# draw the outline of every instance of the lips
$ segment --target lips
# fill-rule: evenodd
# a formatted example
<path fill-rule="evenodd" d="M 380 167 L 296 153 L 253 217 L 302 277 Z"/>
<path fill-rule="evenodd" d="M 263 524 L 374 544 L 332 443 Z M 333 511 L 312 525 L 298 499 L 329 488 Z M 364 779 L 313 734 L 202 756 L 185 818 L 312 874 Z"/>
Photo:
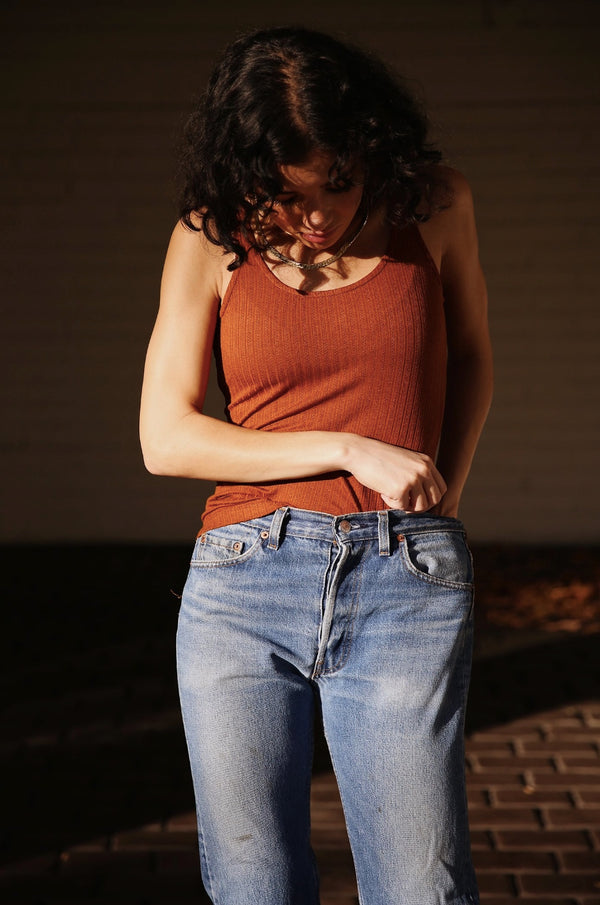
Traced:
<path fill-rule="evenodd" d="M 302 238 L 307 241 L 317 243 L 322 243 L 328 241 L 332 236 L 335 230 L 331 229 L 326 231 L 312 232 L 302 232 Z"/>

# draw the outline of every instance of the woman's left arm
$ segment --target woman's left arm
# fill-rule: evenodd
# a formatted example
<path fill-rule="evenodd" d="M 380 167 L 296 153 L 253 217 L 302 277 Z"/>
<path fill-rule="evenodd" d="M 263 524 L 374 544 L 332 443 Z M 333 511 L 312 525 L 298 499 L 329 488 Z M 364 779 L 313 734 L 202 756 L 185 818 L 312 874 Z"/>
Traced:
<path fill-rule="evenodd" d="M 492 353 L 488 326 L 486 285 L 479 260 L 478 242 L 472 196 L 468 183 L 461 174 L 453 172 L 451 176 L 453 199 L 451 206 L 440 214 L 438 223 L 441 254 L 440 270 L 444 292 L 448 343 L 447 395 L 437 466 L 447 484 L 447 491 L 433 511 L 439 515 L 456 517 L 462 492 L 468 476 L 475 451 L 492 400 L 493 380 Z"/>

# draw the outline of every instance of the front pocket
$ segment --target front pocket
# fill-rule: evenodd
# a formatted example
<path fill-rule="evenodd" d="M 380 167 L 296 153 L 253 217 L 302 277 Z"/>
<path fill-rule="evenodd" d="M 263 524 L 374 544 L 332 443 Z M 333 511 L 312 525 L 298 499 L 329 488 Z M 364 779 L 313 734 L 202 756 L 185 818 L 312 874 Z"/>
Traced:
<path fill-rule="evenodd" d="M 197 539 L 190 564 L 191 567 L 206 567 L 234 565 L 245 561 L 261 548 L 263 538 L 260 531 L 239 526 L 232 526 L 222 529 L 217 529 L 201 534 Z"/>
<path fill-rule="evenodd" d="M 397 536 L 400 551 L 407 569 L 417 577 L 423 580 L 452 587 L 468 588 L 473 586 L 473 567 L 472 558 L 464 532 L 456 530 L 420 531 L 412 534 L 402 534 Z"/>

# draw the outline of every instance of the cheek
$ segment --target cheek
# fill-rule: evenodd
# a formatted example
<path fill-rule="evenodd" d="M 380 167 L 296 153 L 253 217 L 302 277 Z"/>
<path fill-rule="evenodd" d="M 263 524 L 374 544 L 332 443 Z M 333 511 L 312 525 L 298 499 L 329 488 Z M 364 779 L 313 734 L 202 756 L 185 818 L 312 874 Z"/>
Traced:
<path fill-rule="evenodd" d="M 352 212 L 354 215 L 359 208 L 362 201 L 363 195 L 363 187 L 354 191 L 349 199 L 349 208 Z"/>
<path fill-rule="evenodd" d="M 275 226 L 283 231 L 287 231 L 289 229 L 293 229 L 297 218 L 295 218 L 291 211 L 281 210 L 274 210 L 269 217 L 269 224 Z"/>
<path fill-rule="evenodd" d="M 353 219 L 360 206 L 362 198 L 362 188 L 361 190 L 338 197 L 334 206 L 336 219 L 340 222 L 348 221 L 349 222 Z"/>
<path fill-rule="evenodd" d="M 278 226 L 284 226 L 291 223 L 293 219 L 286 211 L 281 210 L 274 212 L 273 216 L 273 222 Z"/>

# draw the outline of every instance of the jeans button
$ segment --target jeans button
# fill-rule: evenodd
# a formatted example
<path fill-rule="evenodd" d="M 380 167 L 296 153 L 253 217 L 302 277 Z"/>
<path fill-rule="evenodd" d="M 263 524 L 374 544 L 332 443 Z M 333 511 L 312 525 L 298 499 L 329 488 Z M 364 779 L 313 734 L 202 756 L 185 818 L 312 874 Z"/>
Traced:
<path fill-rule="evenodd" d="M 347 520 L 342 520 L 339 525 L 339 529 L 344 533 L 348 533 L 350 532 L 352 527 L 350 522 Z"/>

